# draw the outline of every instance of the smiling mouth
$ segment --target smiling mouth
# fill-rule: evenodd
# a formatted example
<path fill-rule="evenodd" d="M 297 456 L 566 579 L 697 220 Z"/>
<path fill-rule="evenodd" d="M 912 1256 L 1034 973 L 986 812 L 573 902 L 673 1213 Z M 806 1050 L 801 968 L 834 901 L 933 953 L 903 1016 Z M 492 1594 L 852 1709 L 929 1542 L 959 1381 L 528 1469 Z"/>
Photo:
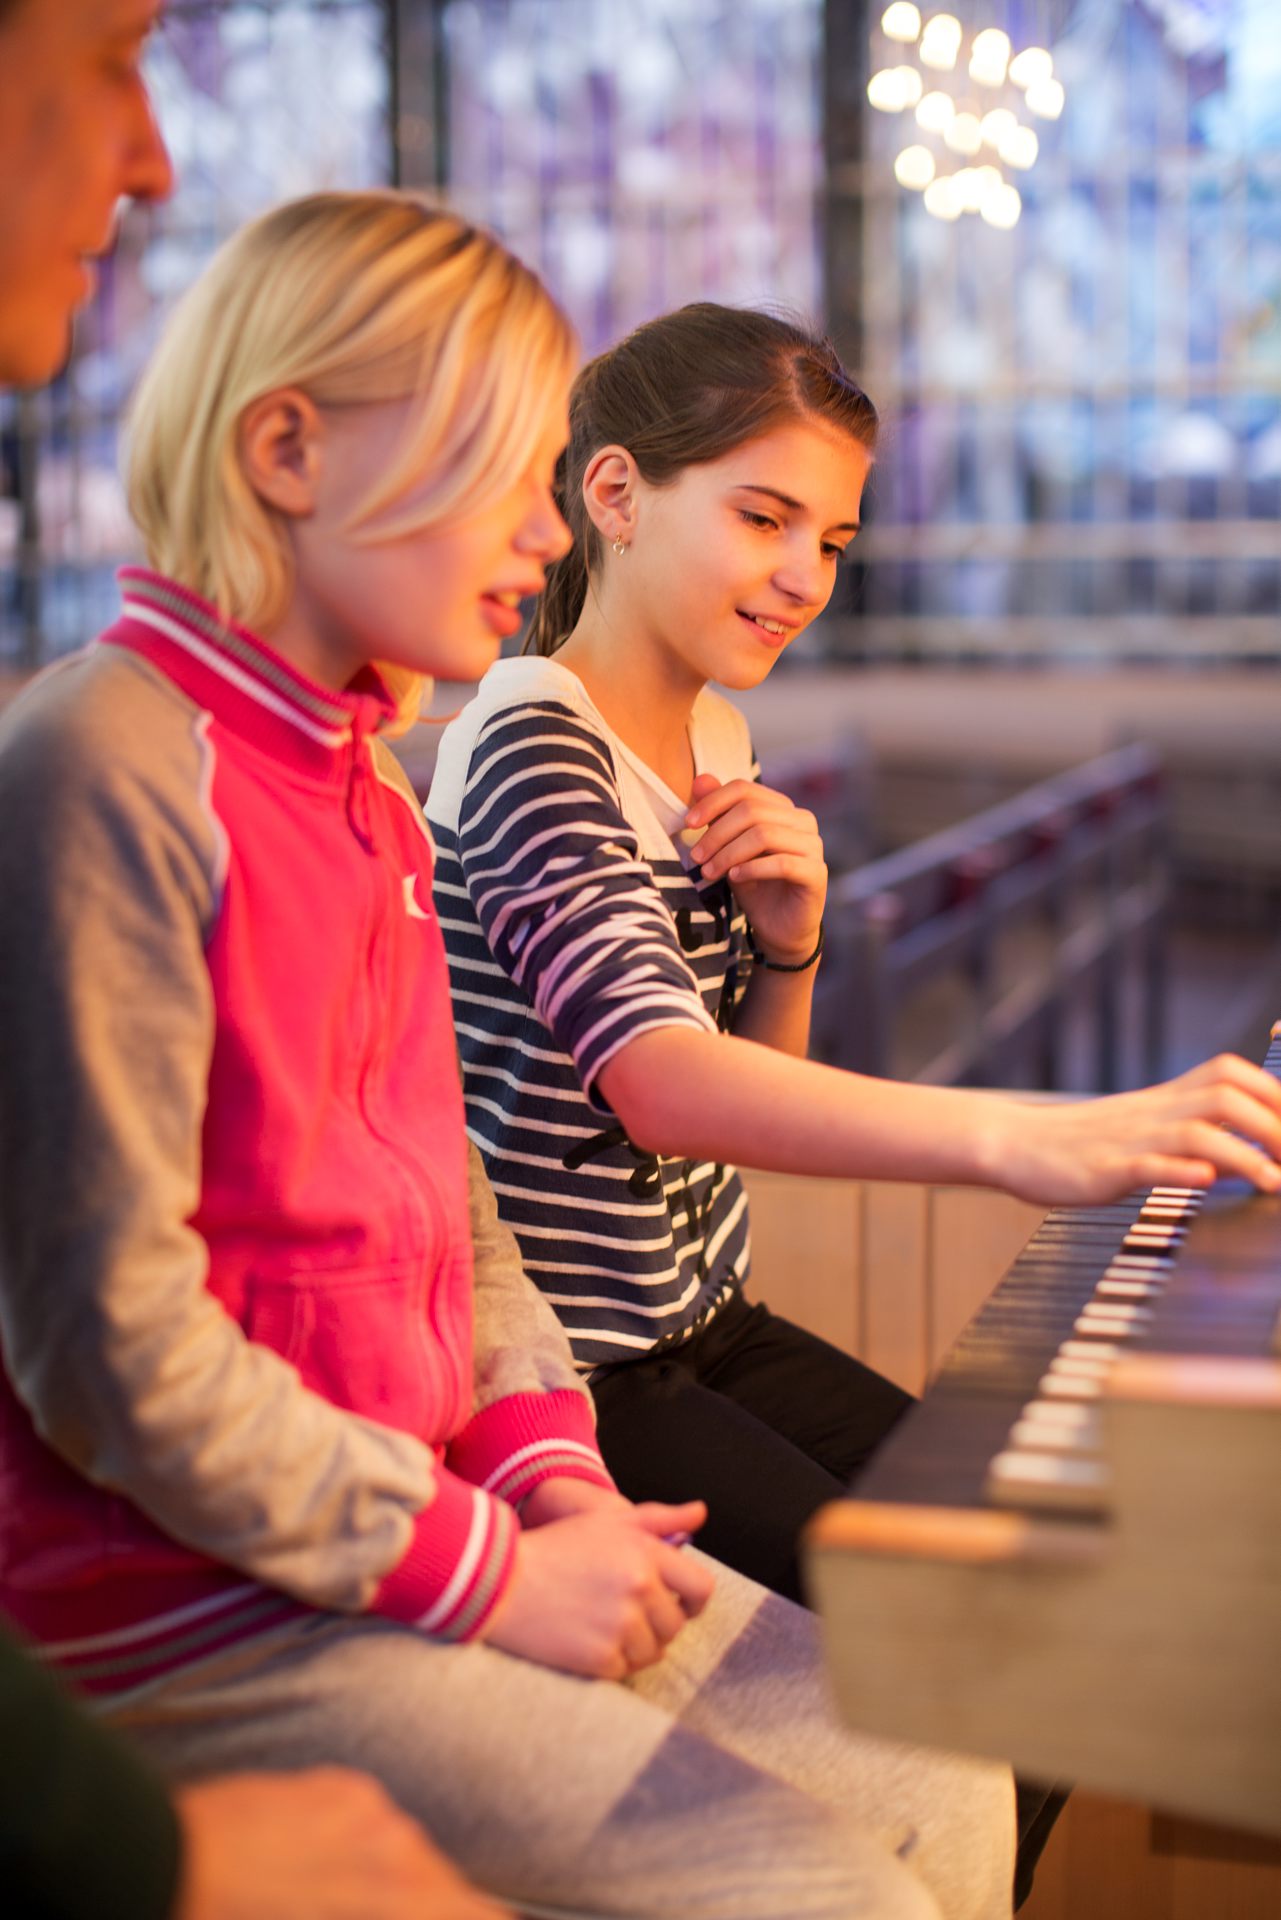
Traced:
<path fill-rule="evenodd" d="M 760 616 L 737 608 L 740 616 L 774 640 L 780 640 L 788 638 L 794 630 L 792 626 L 765 616 Z"/>

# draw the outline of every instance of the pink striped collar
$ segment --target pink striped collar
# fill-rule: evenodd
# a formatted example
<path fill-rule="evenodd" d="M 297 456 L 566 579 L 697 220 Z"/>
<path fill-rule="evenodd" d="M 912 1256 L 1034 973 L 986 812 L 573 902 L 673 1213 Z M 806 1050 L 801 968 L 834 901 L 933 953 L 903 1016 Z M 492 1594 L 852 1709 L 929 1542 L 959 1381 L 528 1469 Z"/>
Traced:
<path fill-rule="evenodd" d="M 352 743 L 385 727 L 396 711 L 395 701 L 374 669 L 362 674 L 358 685 L 339 691 L 324 688 L 299 673 L 284 657 L 244 626 L 222 620 L 214 608 L 195 593 L 159 574 L 140 567 L 124 567 L 119 573 L 123 599 L 122 619 L 102 636 L 105 643 L 124 646 L 150 660 L 204 707 L 267 752 L 321 776 L 338 779 L 349 762 Z"/>

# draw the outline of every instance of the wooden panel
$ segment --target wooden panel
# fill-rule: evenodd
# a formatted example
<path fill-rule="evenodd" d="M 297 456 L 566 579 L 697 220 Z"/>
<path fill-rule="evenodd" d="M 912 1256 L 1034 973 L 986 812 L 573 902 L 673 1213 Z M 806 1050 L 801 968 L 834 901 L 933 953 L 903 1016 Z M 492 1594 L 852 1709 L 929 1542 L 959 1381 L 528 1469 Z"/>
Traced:
<path fill-rule="evenodd" d="M 864 1279 L 859 1357 L 910 1392 L 919 1394 L 924 1384 L 928 1359 L 927 1276 L 931 1190 L 923 1186 L 895 1183 L 867 1183 L 864 1189 L 862 1264 Z"/>
<path fill-rule="evenodd" d="M 863 1192 L 858 1183 L 793 1177 L 755 1171 L 744 1175 L 751 1207 L 753 1296 L 767 1302 L 771 1308 L 850 1354 L 856 1353 L 860 1322 L 860 1218 Z"/>
<path fill-rule="evenodd" d="M 1021 1911 L 1020 1920 L 1170 1920 L 1273 1920 L 1281 1910 L 1281 1867 L 1250 1861 L 1248 1842 L 1242 1846 L 1242 1859 L 1211 1859 L 1154 1844 L 1154 1834 L 1164 1826 L 1143 1808 L 1077 1791 L 1072 1796 L 1046 1847 L 1031 1897 Z"/>
<path fill-rule="evenodd" d="M 990 1190 L 926 1187 L 909 1184 L 817 1180 L 753 1171 L 745 1176 L 752 1210 L 753 1293 L 790 1318 L 865 1361 L 916 1394 L 955 1337 L 997 1282 L 1042 1217 L 1041 1211 Z"/>
<path fill-rule="evenodd" d="M 965 1188 L 935 1188 L 931 1194 L 928 1281 L 928 1361 L 931 1372 L 938 1367 L 957 1338 L 1044 1217 L 1045 1210 L 989 1190 Z"/>

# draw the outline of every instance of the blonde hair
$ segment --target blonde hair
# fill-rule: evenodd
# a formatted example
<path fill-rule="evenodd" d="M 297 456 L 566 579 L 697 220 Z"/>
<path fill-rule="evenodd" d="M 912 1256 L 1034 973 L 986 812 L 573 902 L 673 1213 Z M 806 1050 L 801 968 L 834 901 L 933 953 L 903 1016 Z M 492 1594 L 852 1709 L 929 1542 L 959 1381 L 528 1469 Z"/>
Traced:
<path fill-rule="evenodd" d="M 352 536 L 371 543 L 472 516 L 501 494 L 532 460 L 545 428 L 547 394 L 570 379 L 576 348 L 572 327 L 535 275 L 486 232 L 414 194 L 378 190 L 318 194 L 279 206 L 235 233 L 176 307 L 132 402 L 127 482 L 129 503 L 153 566 L 208 599 L 223 617 L 267 633 L 284 615 L 295 587 L 287 521 L 254 491 L 240 462 L 238 435 L 245 408 L 274 389 L 294 386 L 322 409 L 404 400 L 405 424 L 400 449 L 351 518 Z M 424 677 L 399 663 L 379 663 L 398 700 L 397 731 L 417 717 Z M 412 509 L 395 510 L 412 486 L 416 494 Z"/>

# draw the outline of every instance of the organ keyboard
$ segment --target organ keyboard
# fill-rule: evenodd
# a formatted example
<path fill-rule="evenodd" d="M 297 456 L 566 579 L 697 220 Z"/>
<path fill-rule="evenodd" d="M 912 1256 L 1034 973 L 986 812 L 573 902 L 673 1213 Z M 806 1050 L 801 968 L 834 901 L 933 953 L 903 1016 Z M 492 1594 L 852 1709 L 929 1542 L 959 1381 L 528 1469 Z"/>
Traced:
<path fill-rule="evenodd" d="M 1205 1194 L 1167 1188 L 1109 1207 L 1051 1212 L 957 1344 L 930 1390 L 883 1446 L 852 1497 L 826 1508 L 810 1526 L 806 1558 L 839 1705 L 864 1730 L 1007 1759 L 1028 1776 L 1066 1779 L 1169 1810 L 1281 1835 L 1281 1201 L 1225 1180 Z M 1281 1075 L 1281 1040 L 1275 1039 L 1265 1065 Z"/>

